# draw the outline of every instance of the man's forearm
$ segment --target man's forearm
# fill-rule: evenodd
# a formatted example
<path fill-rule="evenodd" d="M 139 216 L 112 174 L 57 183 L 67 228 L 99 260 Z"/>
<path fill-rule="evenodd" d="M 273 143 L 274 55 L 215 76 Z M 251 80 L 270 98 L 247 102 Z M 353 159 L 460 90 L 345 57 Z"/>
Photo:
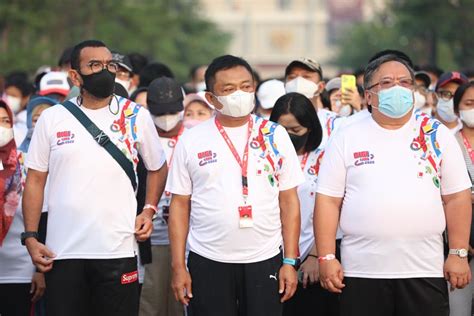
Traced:
<path fill-rule="evenodd" d="M 300 209 L 299 200 L 295 189 L 291 189 L 281 192 L 280 193 L 280 209 L 282 228 L 282 232 L 284 248 L 284 256 L 288 258 L 297 258 L 299 255 L 299 247 L 300 225 L 301 218 L 300 217 Z"/>
<path fill-rule="evenodd" d="M 171 254 L 171 265 L 173 269 L 181 268 L 185 268 L 185 253 L 186 243 L 189 227 L 190 204 L 188 198 L 187 200 L 183 197 L 177 198 L 173 195 L 170 207 L 169 226 L 168 224 Z"/>
<path fill-rule="evenodd" d="M 27 176 L 24 193 L 23 192 L 22 206 L 24 221 L 25 231 L 38 231 L 39 222 L 40 220 L 43 203 L 44 195 L 44 187 L 46 180 L 47 174 L 43 175 L 37 171 L 29 171 L 29 175 Z"/>
<path fill-rule="evenodd" d="M 342 199 L 334 198 L 318 194 L 316 201 L 313 219 L 314 217 L 314 225 L 315 243 L 318 250 L 318 255 L 323 256 L 330 254 L 335 254 L 336 250 L 336 235 L 338 223 L 339 222 L 340 206 Z"/>
<path fill-rule="evenodd" d="M 445 199 L 445 212 L 449 242 L 449 248 L 464 248 L 468 250 L 472 212 L 471 195 L 470 190 L 465 190 L 457 193 Z"/>
<path fill-rule="evenodd" d="M 145 204 L 157 205 L 163 193 L 165 187 L 167 176 L 168 169 L 166 163 L 158 170 L 154 171 L 147 171 L 147 184 L 146 191 Z"/>

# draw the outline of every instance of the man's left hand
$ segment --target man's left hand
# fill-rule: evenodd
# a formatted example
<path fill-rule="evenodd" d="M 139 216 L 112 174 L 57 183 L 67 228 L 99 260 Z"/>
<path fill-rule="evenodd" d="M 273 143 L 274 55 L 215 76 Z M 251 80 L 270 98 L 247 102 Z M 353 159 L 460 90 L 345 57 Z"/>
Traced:
<path fill-rule="evenodd" d="M 149 210 L 144 210 L 143 212 L 139 214 L 136 218 L 135 227 L 135 235 L 137 240 L 140 241 L 144 241 L 150 237 L 153 229 L 153 226 L 152 219 L 154 211 L 149 212 Z"/>
<path fill-rule="evenodd" d="M 471 273 L 467 258 L 461 258 L 455 255 L 449 255 L 444 265 L 444 275 L 446 280 L 450 283 L 450 288 L 452 292 L 455 289 L 461 289 L 465 287 L 471 280 Z"/>
<path fill-rule="evenodd" d="M 35 272 L 33 276 L 31 284 L 30 293 L 32 297 L 31 301 L 34 303 L 38 301 L 43 295 L 45 291 L 46 287 L 45 279 L 44 274 L 39 272 Z"/>
<path fill-rule="evenodd" d="M 284 295 L 280 298 L 282 303 L 288 300 L 293 296 L 296 291 L 297 287 L 297 274 L 295 268 L 292 266 L 287 264 L 283 264 L 279 271 L 279 293 Z"/>

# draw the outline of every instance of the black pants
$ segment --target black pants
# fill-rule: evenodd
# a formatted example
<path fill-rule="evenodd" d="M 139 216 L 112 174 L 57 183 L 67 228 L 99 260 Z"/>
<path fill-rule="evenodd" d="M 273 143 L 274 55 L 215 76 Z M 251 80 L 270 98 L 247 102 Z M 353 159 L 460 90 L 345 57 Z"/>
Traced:
<path fill-rule="evenodd" d="M 31 302 L 32 294 L 30 294 L 31 283 L 20 283 L 16 284 L 0 284 L 0 316 L 29 316 L 31 311 Z"/>
<path fill-rule="evenodd" d="M 315 316 L 313 315 L 322 316 L 339 316 L 339 295 L 328 291 L 322 288 L 319 282 L 312 285 L 308 285 L 305 290 L 300 282 L 295 295 L 288 301 L 283 304 L 283 316 Z"/>
<path fill-rule="evenodd" d="M 120 316 L 129 316 L 138 315 L 138 306 L 139 302 L 137 264 L 136 258 L 123 258 L 119 259 L 74 259 L 58 260 L 53 263 L 53 269 L 45 274 L 47 287 L 46 294 L 47 316 L 79 316 L 90 315 L 105 316 L 109 315 Z"/>
<path fill-rule="evenodd" d="M 278 316 L 282 314 L 282 305 L 280 301 L 281 297 L 279 293 L 278 273 L 282 263 L 282 258 L 281 254 L 267 260 L 255 263 L 241 264 L 222 263 L 210 260 L 190 251 L 188 265 L 192 280 L 193 297 L 188 308 L 188 316 Z"/>
<path fill-rule="evenodd" d="M 442 278 L 422 278 L 400 279 L 381 279 L 349 278 L 344 278 L 344 282 L 346 286 L 342 291 L 341 298 L 341 316 L 445 316 L 449 316 L 449 308 L 448 289 L 446 281 Z"/>

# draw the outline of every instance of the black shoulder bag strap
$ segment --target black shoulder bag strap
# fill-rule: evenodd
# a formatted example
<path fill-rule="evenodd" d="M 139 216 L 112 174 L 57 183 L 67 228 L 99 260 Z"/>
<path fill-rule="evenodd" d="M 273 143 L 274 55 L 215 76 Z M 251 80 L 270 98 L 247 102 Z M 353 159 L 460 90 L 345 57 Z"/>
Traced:
<path fill-rule="evenodd" d="M 131 182 L 134 191 L 136 191 L 137 185 L 135 173 L 132 162 L 128 159 L 125 155 L 110 139 L 106 133 L 99 128 L 85 115 L 83 111 L 78 108 L 75 104 L 69 101 L 65 101 L 62 105 L 77 119 L 92 136 L 97 143 L 107 151 L 120 166 L 128 176 Z"/>

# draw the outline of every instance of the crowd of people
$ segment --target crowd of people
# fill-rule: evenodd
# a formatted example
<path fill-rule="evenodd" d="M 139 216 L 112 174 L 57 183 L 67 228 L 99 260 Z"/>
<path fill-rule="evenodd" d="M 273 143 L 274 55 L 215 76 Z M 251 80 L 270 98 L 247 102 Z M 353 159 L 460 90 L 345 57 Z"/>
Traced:
<path fill-rule="evenodd" d="M 189 82 L 180 84 L 167 64 L 149 61 L 142 54 L 111 51 L 103 42 L 89 39 L 63 51 L 57 66 L 41 66 L 34 76 L 20 71 L 5 74 L 0 80 L 0 316 L 130 315 L 151 316 L 182 316 L 245 315 L 249 316 L 336 315 L 349 316 L 472 315 L 473 288 L 470 284 L 474 241 L 472 215 L 474 172 L 474 72 L 441 69 L 432 65 L 417 66 L 405 53 L 395 50 L 378 51 L 361 69 L 328 79 L 317 61 L 306 57 L 291 59 L 279 77 L 262 80 L 246 60 L 227 54 L 191 68 Z"/>

